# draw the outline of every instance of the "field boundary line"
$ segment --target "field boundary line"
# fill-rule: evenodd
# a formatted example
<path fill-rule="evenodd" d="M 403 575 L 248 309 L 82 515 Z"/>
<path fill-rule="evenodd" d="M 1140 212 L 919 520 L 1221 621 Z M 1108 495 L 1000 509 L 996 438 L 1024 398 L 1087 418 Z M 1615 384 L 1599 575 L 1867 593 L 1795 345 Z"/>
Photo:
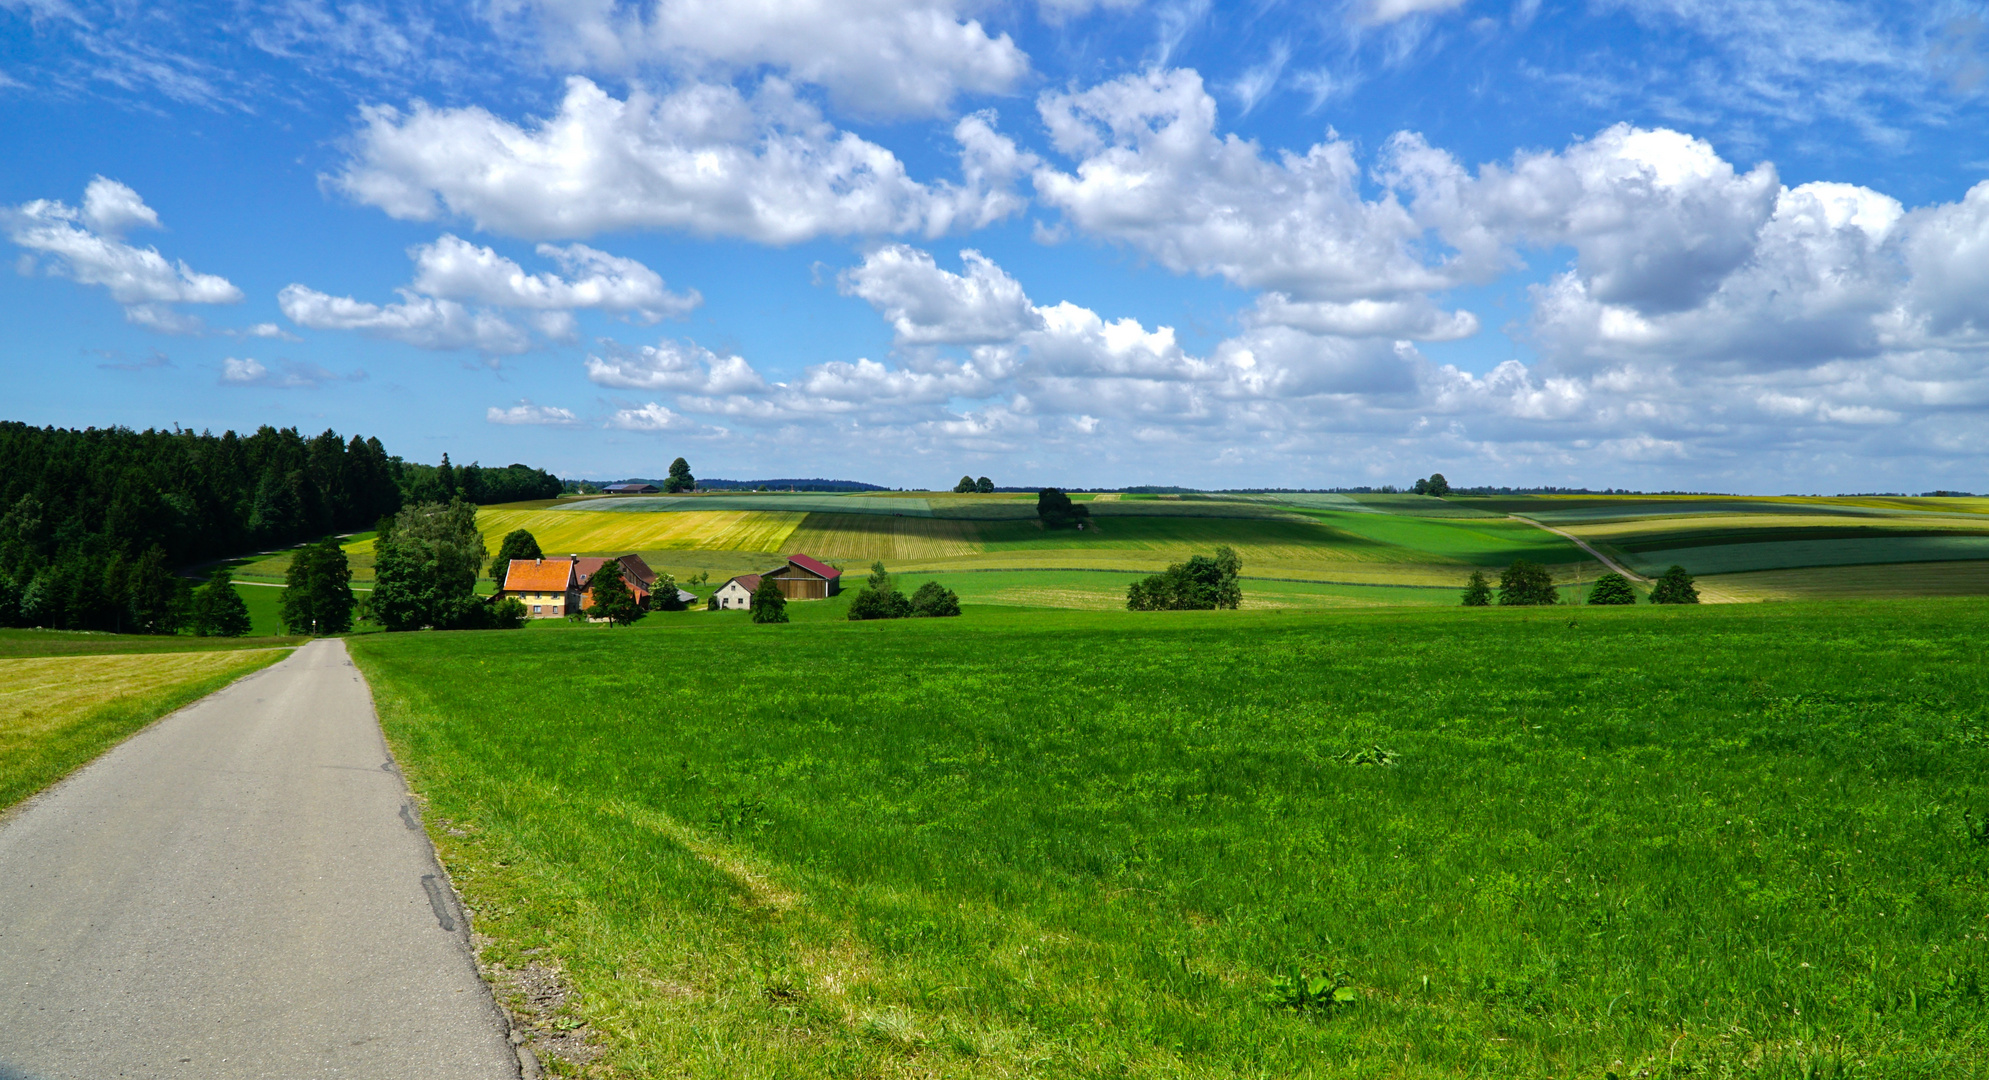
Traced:
<path fill-rule="evenodd" d="M 936 575 L 943 574 L 1034 572 L 1060 572 L 1130 574 L 1139 575 L 1153 572 L 1092 567 L 1031 567 L 981 567 L 935 570 L 915 570 L 893 571 L 894 576 Z M 1431 585 L 1359 582 L 1324 579 L 1309 579 L 1239 575 L 1239 580 L 1363 587 L 1372 588 L 1400 588 L 1454 590 L 1461 587 L 1456 585 Z"/>
<path fill-rule="evenodd" d="M 1521 521 L 1569 540 L 1609 569 L 1638 583 L 1649 584 L 1651 579 L 1637 573 L 1600 552 L 1584 540 L 1573 534 L 1519 514 L 1509 514 L 1508 518 Z"/>

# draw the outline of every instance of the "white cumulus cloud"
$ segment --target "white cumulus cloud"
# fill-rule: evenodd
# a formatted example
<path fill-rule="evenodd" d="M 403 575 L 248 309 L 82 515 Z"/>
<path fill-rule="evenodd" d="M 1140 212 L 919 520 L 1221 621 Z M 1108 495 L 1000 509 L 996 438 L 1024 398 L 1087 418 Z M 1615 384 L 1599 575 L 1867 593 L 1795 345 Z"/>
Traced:
<path fill-rule="evenodd" d="M 695 289 L 684 295 L 671 292 L 657 273 L 636 260 L 614 256 L 577 243 L 562 247 L 540 243 L 537 253 L 558 263 L 572 278 L 546 273 L 528 273 L 515 261 L 449 234 L 411 251 L 417 270 L 411 289 L 439 298 L 542 311 L 598 310 L 632 315 L 646 323 L 685 314 L 703 302 Z"/>
<path fill-rule="evenodd" d="M 570 409 L 552 406 L 535 405 L 529 399 L 521 399 L 518 404 L 509 408 L 489 407 L 486 414 L 487 422 L 500 425 L 573 427 L 581 424 L 578 416 Z"/>
<path fill-rule="evenodd" d="M 530 348 L 530 335 L 495 313 L 471 311 L 457 302 L 420 296 L 404 291 L 402 303 L 381 305 L 330 295 L 299 284 L 290 284 L 279 293 L 279 304 L 286 317 L 299 326 L 315 329 L 353 331 L 433 350 L 474 348 L 489 354 L 516 354 Z"/>
<path fill-rule="evenodd" d="M 968 116 L 955 125 L 964 183 L 914 181 L 891 151 L 830 125 L 777 81 L 769 80 L 751 100 L 731 86 L 694 83 L 661 98 L 639 88 L 618 100 L 586 78 L 574 77 L 555 116 L 518 124 L 476 107 L 440 108 L 417 102 L 405 112 L 386 106 L 364 109 L 354 156 L 333 182 L 350 196 L 402 219 L 429 220 L 447 213 L 467 218 L 483 229 L 528 238 L 584 237 L 610 230 L 661 228 L 783 245 L 823 236 L 911 233 L 929 236 L 986 225 L 1020 211 L 1024 200 L 1012 190 L 1013 179 L 1034 164 L 982 116 Z"/>
<path fill-rule="evenodd" d="M 822 86 L 841 107 L 874 114 L 941 114 L 959 93 L 1004 93 L 1029 73 L 1028 59 L 1006 34 L 993 35 L 963 10 L 973 5 L 958 0 L 864 0 L 855 4 L 821 0 L 761 0 L 750 4 L 713 0 L 653 0 L 644 4 L 613 0 L 512 0 L 495 6 L 499 15 L 527 15 L 529 36 L 560 66 L 583 65 L 622 72 L 657 63 L 684 74 L 734 74 L 772 67 L 797 82 Z"/>

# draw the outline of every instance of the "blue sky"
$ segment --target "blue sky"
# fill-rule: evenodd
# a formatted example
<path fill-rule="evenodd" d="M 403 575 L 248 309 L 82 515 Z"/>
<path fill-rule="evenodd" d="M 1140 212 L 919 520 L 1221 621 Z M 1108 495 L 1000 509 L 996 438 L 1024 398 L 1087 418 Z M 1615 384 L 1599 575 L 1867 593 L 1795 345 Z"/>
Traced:
<path fill-rule="evenodd" d="M 501 0 L 469 6 L 247 1 L 178 5 L 0 0 L 0 222 L 15 273 L 0 275 L 11 418 L 39 424 L 251 428 L 262 423 L 375 434 L 411 460 L 524 461 L 574 477 L 656 476 L 679 454 L 706 476 L 835 476 L 917 487 L 985 473 L 1003 484 L 1397 485 L 1439 469 L 1455 482 L 1786 492 L 1989 488 L 1989 10 L 1980 2 L 1856 4 L 1825 0 L 1351 0 L 1317 3 L 904 0 Z"/>

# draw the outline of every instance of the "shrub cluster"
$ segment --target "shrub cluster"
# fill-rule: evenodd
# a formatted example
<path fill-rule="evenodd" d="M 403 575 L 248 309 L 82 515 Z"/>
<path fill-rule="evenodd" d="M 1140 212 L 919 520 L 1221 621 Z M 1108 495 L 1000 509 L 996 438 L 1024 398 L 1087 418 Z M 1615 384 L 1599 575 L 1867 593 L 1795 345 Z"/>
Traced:
<path fill-rule="evenodd" d="M 848 610 L 848 619 L 855 621 L 912 617 L 952 617 L 961 614 L 957 594 L 934 581 L 929 581 L 920 586 L 909 599 L 894 586 L 893 579 L 882 563 L 874 562 L 865 585 L 853 598 Z"/>
<path fill-rule="evenodd" d="M 1230 546 L 1217 547 L 1213 556 L 1194 555 L 1183 563 L 1173 564 L 1164 572 L 1134 582 L 1128 589 L 1127 608 L 1134 611 L 1235 609 L 1239 607 L 1241 598 L 1239 576 L 1242 563 L 1239 555 Z"/>

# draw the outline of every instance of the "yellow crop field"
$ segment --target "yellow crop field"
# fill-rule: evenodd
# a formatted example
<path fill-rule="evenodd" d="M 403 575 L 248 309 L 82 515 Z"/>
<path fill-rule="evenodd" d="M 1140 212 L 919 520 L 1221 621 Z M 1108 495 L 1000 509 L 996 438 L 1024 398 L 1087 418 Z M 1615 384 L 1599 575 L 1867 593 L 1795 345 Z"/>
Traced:
<path fill-rule="evenodd" d="M 521 528 L 531 532 L 548 555 L 601 554 L 657 550 L 784 551 L 789 537 L 807 515 L 790 512 L 724 510 L 652 513 L 487 509 L 478 513 L 478 528 L 483 532 L 487 550 L 494 554 L 506 533 Z"/>
<path fill-rule="evenodd" d="M 979 523 L 965 520 L 854 514 L 810 513 L 786 540 L 791 550 L 834 562 L 838 560 L 862 563 L 880 559 L 889 564 L 972 555 L 982 550 L 977 538 Z"/>
<path fill-rule="evenodd" d="M 1645 518 L 1558 526 L 1566 531 L 1590 540 L 1625 540 L 1637 537 L 1710 529 L 1726 530 L 1849 527 L 1868 529 L 1956 530 L 1979 533 L 1985 526 L 1983 517 L 1964 514 L 1884 517 L 1843 513 L 1829 513 L 1826 506 L 1814 514 L 1727 514 Z"/>

